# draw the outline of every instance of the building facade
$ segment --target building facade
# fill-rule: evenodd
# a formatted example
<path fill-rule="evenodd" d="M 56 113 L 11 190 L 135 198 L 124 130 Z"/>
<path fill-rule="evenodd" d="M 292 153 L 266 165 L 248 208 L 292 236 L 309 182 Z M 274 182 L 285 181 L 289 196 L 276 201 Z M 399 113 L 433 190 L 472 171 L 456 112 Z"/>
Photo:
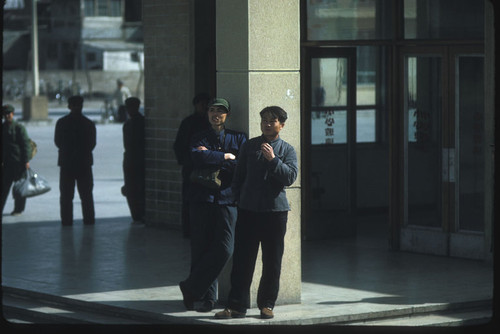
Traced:
<path fill-rule="evenodd" d="M 234 112 L 229 127 L 246 132 L 252 137 L 260 134 L 258 112 L 267 105 L 280 105 L 291 114 L 282 136 L 297 149 L 300 160 L 300 178 L 288 191 L 292 209 L 286 243 L 282 303 L 300 301 L 300 244 L 303 239 L 354 237 L 367 225 L 387 240 L 388 249 L 484 260 L 491 258 L 493 246 L 494 116 L 494 10 L 491 1 L 445 0 L 237 0 L 143 0 L 145 74 L 147 224 L 162 226 L 180 226 L 181 196 L 180 168 L 176 163 L 172 147 L 180 121 L 192 112 L 191 98 L 200 91 L 227 98 L 232 104 Z"/>

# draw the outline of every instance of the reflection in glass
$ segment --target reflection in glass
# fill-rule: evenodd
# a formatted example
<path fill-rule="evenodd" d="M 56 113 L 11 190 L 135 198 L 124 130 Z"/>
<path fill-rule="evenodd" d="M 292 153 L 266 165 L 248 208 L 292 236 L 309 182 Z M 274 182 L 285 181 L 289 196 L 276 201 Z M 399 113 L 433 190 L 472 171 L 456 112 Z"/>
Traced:
<path fill-rule="evenodd" d="M 457 110 L 459 166 L 458 173 L 458 208 L 459 230 L 484 232 L 484 105 L 484 58 L 479 56 L 464 56 L 457 58 L 457 69 L 458 79 L 456 89 L 456 100 Z"/>
<path fill-rule="evenodd" d="M 441 57 L 420 56 L 418 57 L 408 57 L 406 63 L 405 102 L 408 141 L 406 153 L 407 171 L 406 181 L 407 205 L 407 224 L 430 227 L 439 227 L 441 220 L 441 114 Z"/>
<path fill-rule="evenodd" d="M 311 141 L 313 145 L 319 145 L 324 144 L 328 145 L 333 144 L 345 144 L 347 141 L 347 112 L 344 110 L 328 110 L 326 111 L 313 111 L 311 114 Z"/>
<path fill-rule="evenodd" d="M 347 103 L 347 72 L 347 58 L 313 58 L 311 64 L 311 70 L 312 90 L 311 94 L 312 98 L 312 104 L 315 106 L 345 106 Z"/>
<path fill-rule="evenodd" d="M 307 0 L 307 36 L 308 40 L 335 40 L 384 39 L 391 38 L 392 27 L 391 18 L 391 7 L 392 1 L 388 0 Z"/>
<path fill-rule="evenodd" d="M 484 39 L 484 2 L 481 0 L 474 1 L 468 0 L 404 0 L 404 26 L 406 39 Z"/>

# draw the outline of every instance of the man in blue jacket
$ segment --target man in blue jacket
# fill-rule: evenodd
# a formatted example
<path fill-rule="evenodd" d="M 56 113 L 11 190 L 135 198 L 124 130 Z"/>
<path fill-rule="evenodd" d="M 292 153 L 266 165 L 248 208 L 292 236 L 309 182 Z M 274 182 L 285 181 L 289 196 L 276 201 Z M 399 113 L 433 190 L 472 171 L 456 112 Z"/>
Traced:
<path fill-rule="evenodd" d="M 216 302 L 217 292 L 217 278 L 231 256 L 234 248 L 234 234 L 237 215 L 237 208 L 231 185 L 234 171 L 241 147 L 246 141 L 246 134 L 225 128 L 225 122 L 230 113 L 230 106 L 227 100 L 217 97 L 210 105 L 208 111 L 208 118 L 211 128 L 194 135 L 191 146 L 191 154 L 194 170 L 207 169 L 219 169 L 218 178 L 220 182 L 220 186 L 216 188 L 211 188 L 194 180 L 189 190 L 190 208 L 191 266 L 189 277 L 179 284 L 186 309 L 190 310 L 194 309 L 194 302 L 201 300 L 203 304 L 197 311 L 208 312 L 212 310 Z"/>
<path fill-rule="evenodd" d="M 298 166 L 296 153 L 293 147 L 278 136 L 283 127 L 288 116 L 283 109 L 277 106 L 265 107 L 260 113 L 262 135 L 249 140 L 242 148 L 235 173 L 233 184 L 233 190 L 238 201 L 238 219 L 235 235 L 235 246 L 231 276 L 231 288 L 226 309 L 215 314 L 216 319 L 240 318 L 245 317 L 249 302 L 250 289 L 258 251 L 260 243 L 262 250 L 262 274 L 258 290 L 257 301 L 260 312 L 261 318 L 266 319 L 274 318 L 273 309 L 278 296 L 282 260 L 288 212 L 290 208 L 285 191 L 285 187 L 291 186 L 296 179 L 298 171 Z"/>

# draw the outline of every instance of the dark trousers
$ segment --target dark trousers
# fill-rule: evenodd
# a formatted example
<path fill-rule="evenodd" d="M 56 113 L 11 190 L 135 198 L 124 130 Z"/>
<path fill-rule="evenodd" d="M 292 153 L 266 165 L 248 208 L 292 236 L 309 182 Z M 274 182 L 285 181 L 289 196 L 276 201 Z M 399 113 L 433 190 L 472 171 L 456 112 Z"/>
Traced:
<path fill-rule="evenodd" d="M 184 281 L 187 289 L 196 300 L 217 301 L 217 278 L 232 255 L 234 247 L 234 234 L 237 215 L 237 208 L 233 206 L 221 205 L 210 203 L 191 203 L 190 207 L 191 229 L 191 267 L 189 277 Z"/>
<path fill-rule="evenodd" d="M 231 275 L 231 287 L 227 307 L 240 312 L 245 312 L 250 304 L 249 296 L 258 251 L 260 243 L 262 250 L 262 274 L 259 285 L 257 297 L 257 304 L 260 310 L 265 307 L 273 308 L 278 297 L 282 258 L 284 250 L 284 241 L 288 212 L 254 212 L 239 209 L 235 237 L 235 248 L 233 256 L 233 265 Z"/>
<path fill-rule="evenodd" d="M 73 202 L 75 186 L 76 185 L 81 200 L 83 220 L 84 224 L 91 225 L 95 223 L 95 216 L 93 196 L 93 181 L 92 166 L 85 166 L 76 169 L 65 167 L 61 167 L 60 172 L 60 182 L 59 186 L 60 190 L 60 207 L 61 221 L 63 225 L 71 225 L 73 222 Z"/>
<path fill-rule="evenodd" d="M 181 217 L 181 221 L 183 236 L 186 238 L 190 237 L 190 220 L 189 211 L 190 213 L 189 190 L 191 185 L 190 176 L 192 169 L 190 168 L 182 167 L 182 202 Z"/>
<path fill-rule="evenodd" d="M 24 171 L 24 167 L 6 166 L 2 167 L 2 213 L 11 187 L 13 183 L 21 178 Z M 14 208 L 13 212 L 17 212 L 19 213 L 24 211 L 26 203 L 26 197 L 14 197 Z"/>
<path fill-rule="evenodd" d="M 126 197 L 127 201 L 131 214 L 132 219 L 135 221 L 139 221 L 139 222 L 143 220 L 145 215 L 145 198 L 143 194 L 135 194 L 133 195 L 127 195 Z"/>

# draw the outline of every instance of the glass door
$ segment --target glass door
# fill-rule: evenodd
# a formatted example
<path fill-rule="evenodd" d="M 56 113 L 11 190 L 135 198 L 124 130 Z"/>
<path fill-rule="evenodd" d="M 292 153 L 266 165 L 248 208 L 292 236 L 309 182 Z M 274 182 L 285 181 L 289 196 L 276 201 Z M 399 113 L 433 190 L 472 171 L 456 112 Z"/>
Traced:
<path fill-rule="evenodd" d="M 307 78 L 310 91 L 306 94 L 307 114 L 304 120 L 306 127 L 304 142 L 308 145 L 307 155 L 304 159 L 307 163 L 307 180 L 308 188 L 305 192 L 306 216 L 305 236 L 310 239 L 326 238 L 356 235 L 356 225 L 354 217 L 355 199 L 355 173 L 354 152 L 356 137 L 356 117 L 355 113 L 356 97 L 356 48 L 326 48 L 324 49 L 313 49 L 307 58 L 308 66 Z"/>
<path fill-rule="evenodd" d="M 454 75 L 453 98 L 455 121 L 455 168 L 454 211 L 455 217 L 450 240 L 450 255 L 459 257 L 482 258 L 485 252 L 485 242 L 484 238 L 485 226 L 485 160 L 484 87 L 484 56 L 480 53 L 465 53 L 461 50 L 457 50 L 452 53 Z"/>
<path fill-rule="evenodd" d="M 483 55 L 470 53 L 466 48 L 456 49 L 444 47 L 404 48 L 401 54 L 403 81 L 402 103 L 404 112 L 404 222 L 401 228 L 400 241 L 401 249 L 411 251 L 458 257 L 481 258 L 484 245 L 484 130 L 484 90 Z"/>

